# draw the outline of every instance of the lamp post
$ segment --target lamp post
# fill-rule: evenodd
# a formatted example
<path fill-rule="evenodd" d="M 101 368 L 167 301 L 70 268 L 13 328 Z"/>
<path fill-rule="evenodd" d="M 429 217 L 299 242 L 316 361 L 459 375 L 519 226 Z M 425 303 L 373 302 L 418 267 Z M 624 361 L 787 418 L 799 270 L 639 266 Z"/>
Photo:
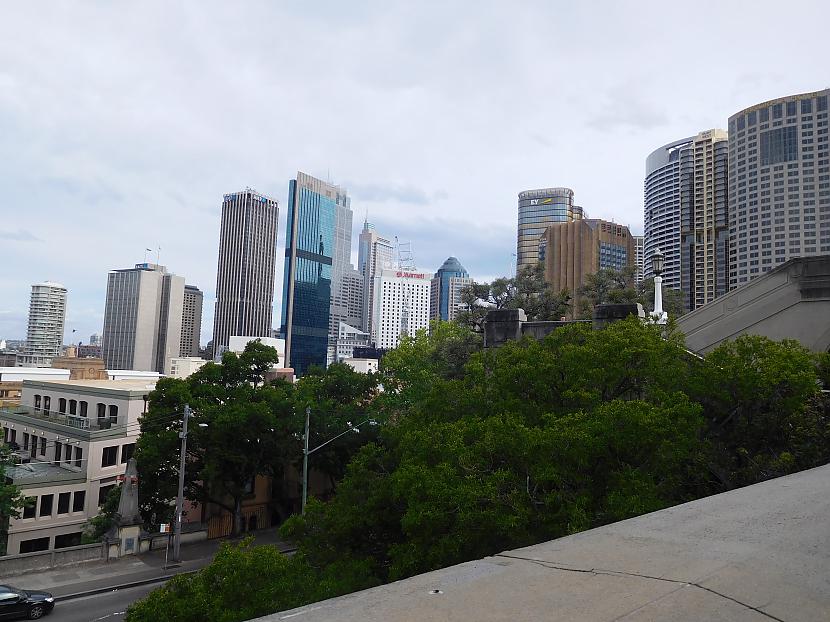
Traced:
<path fill-rule="evenodd" d="M 375 422 L 371 417 L 353 426 L 348 422 L 349 428 L 343 432 L 312 449 L 309 449 L 310 406 L 305 409 L 305 429 L 304 438 L 303 461 L 302 494 L 302 507 L 301 512 L 304 516 L 306 506 L 307 498 L 308 464 L 308 456 L 341 437 L 350 432 L 359 432 L 358 428 L 367 423 L 375 426 Z"/>
<path fill-rule="evenodd" d="M 663 310 L 662 301 L 662 274 L 664 267 L 665 257 L 660 251 L 658 247 L 652 255 L 652 271 L 654 274 L 654 309 L 652 313 L 652 323 L 663 325 L 667 323 L 667 313 Z"/>

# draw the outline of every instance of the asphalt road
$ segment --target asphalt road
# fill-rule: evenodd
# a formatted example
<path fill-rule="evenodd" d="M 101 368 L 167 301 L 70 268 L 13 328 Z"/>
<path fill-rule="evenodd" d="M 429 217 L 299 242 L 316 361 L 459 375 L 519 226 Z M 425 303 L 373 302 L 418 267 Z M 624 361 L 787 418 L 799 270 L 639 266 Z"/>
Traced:
<path fill-rule="evenodd" d="M 126 609 L 132 603 L 142 598 L 154 589 L 160 586 L 163 582 L 110 591 L 99 594 L 68 600 L 58 601 L 51 615 L 43 619 L 47 622 L 124 622 Z"/>

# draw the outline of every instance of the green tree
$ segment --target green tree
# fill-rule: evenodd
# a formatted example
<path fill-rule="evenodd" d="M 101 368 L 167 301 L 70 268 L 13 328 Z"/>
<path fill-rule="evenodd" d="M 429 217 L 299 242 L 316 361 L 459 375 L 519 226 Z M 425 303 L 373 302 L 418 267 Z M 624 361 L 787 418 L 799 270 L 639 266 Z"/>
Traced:
<path fill-rule="evenodd" d="M 5 554 L 8 534 L 9 522 L 12 518 L 18 518 L 26 503 L 26 499 L 22 494 L 19 487 L 13 484 L 6 475 L 6 468 L 12 464 L 11 455 L 6 446 L 0 442 L 0 554 Z M 0 427 L 0 438 L 4 430 Z"/>
<path fill-rule="evenodd" d="M 633 303 L 640 302 L 634 279 L 636 271 L 635 267 L 629 266 L 619 270 L 604 268 L 593 274 L 586 275 L 584 283 L 578 290 L 579 299 L 579 308 L 575 311 L 578 317 L 589 319 L 593 316 L 593 310 L 597 305 L 606 304 Z"/>
<path fill-rule="evenodd" d="M 462 299 L 465 309 L 456 316 L 456 322 L 479 333 L 483 332 L 486 315 L 491 309 L 523 309 L 529 320 L 557 320 L 569 313 L 571 296 L 567 290 L 555 293 L 544 277 L 544 265 L 540 262 L 533 266 L 525 266 L 513 277 L 501 277 L 489 283 L 474 283 L 462 291 Z"/>
<path fill-rule="evenodd" d="M 83 531 L 82 539 L 83 543 L 89 543 L 98 542 L 116 522 L 118 519 L 118 509 L 121 493 L 121 486 L 119 485 L 114 487 L 108 492 L 103 504 L 99 508 L 98 514 L 94 517 L 88 520 Z"/>
<path fill-rule="evenodd" d="M 189 404 L 194 412 L 189 424 L 185 496 L 192 501 L 214 503 L 234 515 L 234 534 L 241 532 L 242 502 L 257 475 L 279 476 L 287 459 L 300 453 L 293 410 L 293 386 L 283 381 L 265 383 L 265 373 L 277 360 L 276 351 L 257 342 L 248 343 L 243 354 L 224 353 L 221 365 L 209 363 L 185 380 L 161 379 L 150 396 L 148 413 L 140 419 L 141 433 L 137 444 L 136 457 L 142 480 L 142 509 L 145 520 L 159 522 L 170 515 L 170 505 L 175 497 L 178 478 L 180 418 L 185 404 Z"/>

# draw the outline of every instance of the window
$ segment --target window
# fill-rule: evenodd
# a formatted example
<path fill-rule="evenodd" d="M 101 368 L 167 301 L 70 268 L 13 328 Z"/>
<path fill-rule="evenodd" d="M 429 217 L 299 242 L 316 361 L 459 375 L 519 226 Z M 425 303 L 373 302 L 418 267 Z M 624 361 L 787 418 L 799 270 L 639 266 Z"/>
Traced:
<path fill-rule="evenodd" d="M 72 510 L 74 512 L 83 512 L 85 508 L 85 491 L 81 490 L 74 493 Z"/>
<path fill-rule="evenodd" d="M 79 416 L 83 417 L 87 417 L 88 411 L 88 402 L 82 400 L 82 401 L 79 402 L 80 408 Z"/>
<path fill-rule="evenodd" d="M 116 405 L 110 405 L 109 408 L 109 418 L 111 423 L 117 423 L 118 417 L 118 406 Z"/>
<path fill-rule="evenodd" d="M 28 553 L 49 550 L 50 537 L 44 537 L 21 541 L 20 546 L 20 553 Z"/>
<path fill-rule="evenodd" d="M 41 395 L 35 393 L 34 398 L 34 406 L 35 410 L 40 410 L 42 401 Z"/>
<path fill-rule="evenodd" d="M 37 497 L 28 497 L 25 499 L 25 503 L 22 514 L 22 518 L 34 518 L 36 513 Z"/>
<path fill-rule="evenodd" d="M 97 408 L 97 417 L 100 421 L 100 419 L 104 419 L 106 416 L 106 405 L 102 403 L 97 403 L 96 410 Z"/>
<path fill-rule="evenodd" d="M 787 109 L 787 116 L 790 117 L 794 116 L 797 114 L 797 110 L 796 101 L 791 101 L 786 103 Z"/>
<path fill-rule="evenodd" d="M 81 545 L 82 532 L 79 531 L 55 536 L 55 543 L 54 548 L 57 549 Z"/>
<path fill-rule="evenodd" d="M 61 461 L 62 451 L 62 443 L 55 441 L 54 461 L 53 461 L 55 465 L 59 465 Z"/>
<path fill-rule="evenodd" d="M 23 442 L 24 442 L 23 447 L 24 451 L 29 449 L 29 442 L 30 436 L 28 433 L 24 433 L 23 436 Z"/>
<path fill-rule="evenodd" d="M 43 396 L 43 410 L 47 415 L 50 411 L 51 404 L 51 400 L 50 396 Z"/>
<path fill-rule="evenodd" d="M 42 517 L 47 516 L 51 516 L 52 513 L 54 496 L 52 493 L 47 495 L 42 495 L 40 498 L 40 507 L 39 516 Z"/>
<path fill-rule="evenodd" d="M 75 458 L 74 465 L 79 468 L 82 466 L 82 462 L 83 452 L 81 448 L 79 447 L 75 447 Z"/>
<path fill-rule="evenodd" d="M 795 160 L 798 156 L 797 134 L 795 126 L 787 126 L 762 132 L 760 136 L 761 162 L 762 166 Z"/>
<path fill-rule="evenodd" d="M 66 413 L 66 409 L 67 401 L 65 398 L 59 398 L 59 409 L 58 409 L 60 413 Z"/>
<path fill-rule="evenodd" d="M 47 442 L 45 437 L 40 437 L 40 455 L 45 457 L 46 453 L 46 446 Z"/>
<path fill-rule="evenodd" d="M 130 443 L 122 446 L 121 455 L 121 463 L 123 464 L 128 463 L 129 459 L 133 457 L 135 449 L 135 443 Z"/>
<path fill-rule="evenodd" d="M 817 98 L 817 111 L 821 112 L 822 111 L 826 111 L 828 107 L 828 96 L 821 96 Z"/>
<path fill-rule="evenodd" d="M 69 414 L 74 415 L 78 414 L 77 413 L 77 400 L 71 399 L 69 402 Z"/>
<path fill-rule="evenodd" d="M 108 446 L 103 449 L 102 456 L 101 467 L 107 467 L 113 466 L 117 463 L 118 446 Z"/>
<path fill-rule="evenodd" d="M 99 489 L 98 506 L 102 506 L 106 500 L 107 497 L 110 491 L 116 487 L 113 483 L 109 485 L 101 486 Z"/>
<path fill-rule="evenodd" d="M 57 514 L 65 514 L 69 513 L 70 503 L 70 499 L 71 493 L 69 492 L 59 493 L 58 503 L 58 507 Z"/>
<path fill-rule="evenodd" d="M 805 114 L 810 114 L 812 111 L 812 100 L 806 99 L 801 101 L 801 111 L 802 115 Z"/>

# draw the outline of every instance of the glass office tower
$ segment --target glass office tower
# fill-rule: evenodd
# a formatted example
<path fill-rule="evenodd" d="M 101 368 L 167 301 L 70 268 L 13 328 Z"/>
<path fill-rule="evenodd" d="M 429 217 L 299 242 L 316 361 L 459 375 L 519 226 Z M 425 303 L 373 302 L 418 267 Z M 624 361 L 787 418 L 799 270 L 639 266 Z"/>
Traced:
<path fill-rule="evenodd" d="M 581 219 L 584 215 L 581 207 L 574 205 L 574 193 L 571 189 L 562 187 L 531 190 L 520 192 L 518 198 L 518 222 L 517 245 L 517 272 L 526 266 L 534 266 L 539 261 L 543 259 L 544 249 L 540 249 L 540 242 L 548 225 L 560 222 L 569 222 Z"/>
<path fill-rule="evenodd" d="M 326 366 L 329 338 L 333 287 L 339 283 L 348 264 L 348 248 L 351 238 L 351 218 L 344 217 L 346 212 L 351 216 L 350 201 L 344 190 L 298 171 L 297 179 L 290 181 L 282 305 L 282 318 L 280 332 L 286 341 L 285 354 L 286 366 L 294 368 L 296 374 L 301 376 L 311 365 Z M 348 226 L 349 231 L 341 230 Z"/>

